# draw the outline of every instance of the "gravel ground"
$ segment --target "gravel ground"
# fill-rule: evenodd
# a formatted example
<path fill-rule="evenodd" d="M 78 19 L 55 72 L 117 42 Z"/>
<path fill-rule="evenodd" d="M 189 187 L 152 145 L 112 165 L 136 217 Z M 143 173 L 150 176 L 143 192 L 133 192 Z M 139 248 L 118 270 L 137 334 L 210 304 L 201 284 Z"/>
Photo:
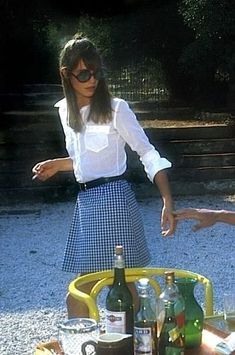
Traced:
<path fill-rule="evenodd" d="M 37 203 L 11 205 L 0 207 L 0 243 L 1 257 L 0 261 L 1 273 L 0 296 L 0 354 L 9 355 L 24 355 L 33 354 L 36 344 L 42 341 L 47 341 L 57 336 L 57 323 L 66 317 L 65 298 L 68 283 L 75 276 L 61 271 L 60 267 L 67 235 L 73 211 L 74 201 L 49 204 Z M 195 233 L 191 231 L 192 221 L 179 222 L 174 238 L 163 239 L 160 234 L 159 220 L 161 208 L 161 200 L 154 198 L 148 198 L 139 201 L 144 220 L 147 239 L 152 255 L 151 266 L 173 267 L 186 269 L 200 273 L 212 279 L 214 287 L 214 303 L 216 312 L 222 312 L 222 295 L 224 291 L 234 286 L 234 266 L 235 256 L 233 243 L 235 231 L 234 226 L 222 224 Z M 175 198 L 177 208 L 188 207 L 202 207 L 234 209 L 235 195 L 179 196 Z M 200 300 L 202 291 L 196 291 L 196 295 Z"/>

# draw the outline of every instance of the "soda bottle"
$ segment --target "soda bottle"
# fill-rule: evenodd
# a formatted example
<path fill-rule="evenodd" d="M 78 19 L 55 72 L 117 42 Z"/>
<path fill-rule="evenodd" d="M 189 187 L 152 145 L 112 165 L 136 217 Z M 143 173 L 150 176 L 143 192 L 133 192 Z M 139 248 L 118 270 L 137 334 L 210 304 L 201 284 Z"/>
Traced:
<path fill-rule="evenodd" d="M 148 278 L 141 278 L 138 283 L 138 290 L 140 302 L 140 307 L 138 312 L 135 317 L 134 330 L 134 345 L 135 355 L 157 355 L 157 325 L 156 314 L 151 305 L 150 289 L 149 282 Z"/>
<path fill-rule="evenodd" d="M 126 283 L 125 278 L 125 264 L 123 250 L 123 246 L 116 246 L 115 250 L 114 261 L 114 279 L 113 284 L 110 289 L 107 295 L 106 300 L 106 332 L 110 333 L 114 333 L 133 334 L 134 330 L 134 317 L 133 300 L 132 295 Z"/>

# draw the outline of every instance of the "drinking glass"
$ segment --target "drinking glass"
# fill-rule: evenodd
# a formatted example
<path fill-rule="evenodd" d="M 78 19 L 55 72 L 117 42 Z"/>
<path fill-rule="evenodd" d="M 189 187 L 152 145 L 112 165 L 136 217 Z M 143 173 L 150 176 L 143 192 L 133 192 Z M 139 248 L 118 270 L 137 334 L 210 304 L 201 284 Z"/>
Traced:
<path fill-rule="evenodd" d="M 84 353 L 82 349 L 82 344 L 89 343 L 88 347 L 90 347 L 90 354 L 95 353 L 95 351 L 98 339 L 99 333 L 98 325 L 96 321 L 92 319 L 88 318 L 75 318 L 60 322 L 58 325 L 59 333 L 59 338 L 65 355 L 83 355 Z"/>
<path fill-rule="evenodd" d="M 226 321 L 228 325 L 229 330 L 234 331 L 235 331 L 235 290 L 233 291 L 224 293 L 224 318 Z"/>

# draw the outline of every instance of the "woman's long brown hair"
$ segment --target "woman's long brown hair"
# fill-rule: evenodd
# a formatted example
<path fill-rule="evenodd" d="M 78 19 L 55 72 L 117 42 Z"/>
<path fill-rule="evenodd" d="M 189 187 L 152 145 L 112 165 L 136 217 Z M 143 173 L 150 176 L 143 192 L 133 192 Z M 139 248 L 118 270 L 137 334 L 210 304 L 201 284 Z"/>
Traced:
<path fill-rule="evenodd" d="M 75 37 L 75 38 L 67 42 L 60 54 L 60 59 L 59 61 L 61 78 L 64 94 L 67 102 L 68 110 L 68 124 L 76 131 L 80 133 L 83 127 L 83 123 L 77 103 L 75 93 L 70 81 L 70 74 L 82 59 L 83 60 L 87 68 L 94 71 L 98 69 L 102 69 L 102 60 L 95 46 L 89 39 L 85 38 L 80 39 Z M 104 75 L 99 81 L 95 92 L 91 100 L 90 109 L 88 119 L 93 121 L 96 123 L 104 123 L 108 122 L 112 119 L 111 96 Z"/>

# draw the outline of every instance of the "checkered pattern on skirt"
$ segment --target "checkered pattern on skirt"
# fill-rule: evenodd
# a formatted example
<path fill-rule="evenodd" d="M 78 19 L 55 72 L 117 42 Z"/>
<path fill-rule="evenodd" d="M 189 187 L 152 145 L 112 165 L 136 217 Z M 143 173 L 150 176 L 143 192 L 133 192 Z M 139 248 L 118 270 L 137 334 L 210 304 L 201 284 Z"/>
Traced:
<path fill-rule="evenodd" d="M 99 271 L 113 268 L 114 251 L 116 245 L 123 245 L 125 256 L 125 263 L 126 267 L 142 267 L 147 265 L 150 261 L 150 255 L 145 238 L 142 217 L 134 194 L 129 183 L 125 180 L 118 180 L 89 189 L 84 192 L 79 192 L 76 203 L 72 222 L 67 241 L 61 270 L 78 273 L 86 273 Z"/>

